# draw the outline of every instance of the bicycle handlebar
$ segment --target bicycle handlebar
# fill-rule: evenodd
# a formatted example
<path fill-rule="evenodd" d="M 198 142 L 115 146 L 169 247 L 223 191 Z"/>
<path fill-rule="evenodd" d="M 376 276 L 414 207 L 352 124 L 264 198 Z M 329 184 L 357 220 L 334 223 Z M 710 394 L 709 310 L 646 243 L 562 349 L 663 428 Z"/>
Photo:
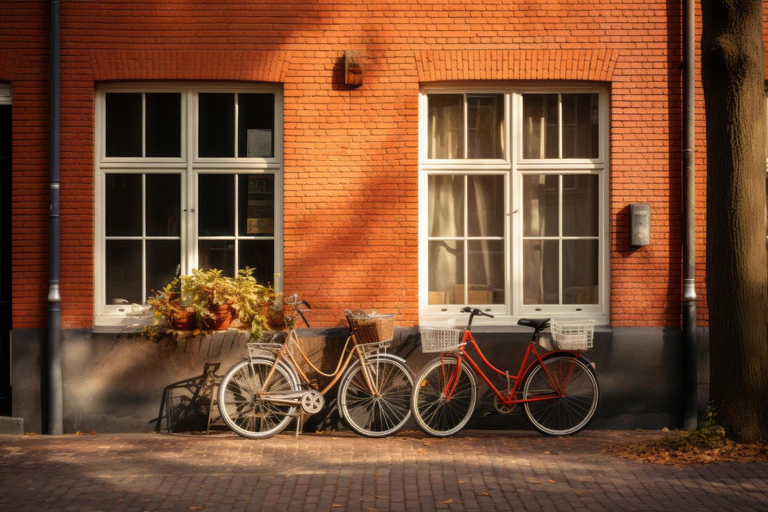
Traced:
<path fill-rule="evenodd" d="M 471 308 L 467 306 L 461 309 L 462 314 L 463 313 L 470 313 L 472 317 L 473 316 L 486 316 L 492 318 L 494 318 L 494 316 L 490 314 L 484 312 L 477 308 Z"/>
<path fill-rule="evenodd" d="M 295 307 L 303 304 L 305 306 L 309 309 L 311 309 L 311 307 L 309 303 L 304 300 L 299 300 L 298 298 L 298 294 L 294 292 L 293 296 L 293 300 L 285 303 L 287 304 L 287 305 Z"/>

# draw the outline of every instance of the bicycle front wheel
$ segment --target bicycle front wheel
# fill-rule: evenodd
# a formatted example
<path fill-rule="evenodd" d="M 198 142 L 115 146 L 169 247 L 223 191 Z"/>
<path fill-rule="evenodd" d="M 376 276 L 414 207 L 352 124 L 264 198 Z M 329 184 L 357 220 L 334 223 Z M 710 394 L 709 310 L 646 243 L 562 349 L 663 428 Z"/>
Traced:
<path fill-rule="evenodd" d="M 468 423 L 475 408 L 477 400 L 477 379 L 473 370 L 462 361 L 460 365 L 455 357 L 448 356 L 436 359 L 428 363 L 416 380 L 411 400 L 411 407 L 416 421 L 420 428 L 430 435 L 438 437 L 448 437 L 460 431 Z"/>
<path fill-rule="evenodd" d="M 523 403 L 524 411 L 531 425 L 540 432 L 547 435 L 556 436 L 572 435 L 585 428 L 594 415 L 599 397 L 599 388 L 594 369 L 577 355 L 558 355 L 546 359 L 532 368 L 526 377 L 523 387 L 523 399 L 550 397 L 561 393 L 562 397 Z"/>
<path fill-rule="evenodd" d="M 357 364 L 348 370 L 340 384 L 338 397 L 341 413 L 349 427 L 359 434 L 368 437 L 383 437 L 394 434 L 403 428 L 411 415 L 409 400 L 413 384 L 412 372 L 406 365 L 394 358 L 383 356 L 375 356 L 365 360 L 366 369 L 371 382 L 378 393 L 373 393 L 365 377 L 362 364 Z"/>
<path fill-rule="evenodd" d="M 288 425 L 294 414 L 296 407 L 276 404 L 264 398 L 261 394 L 266 377 L 275 362 L 267 360 L 243 360 L 232 367 L 222 379 L 218 395 L 218 406 L 221 417 L 232 430 L 241 436 L 252 439 L 261 439 L 270 437 L 279 433 Z M 277 365 L 266 390 L 270 393 L 285 391 L 299 391 L 299 386 L 296 379 L 289 370 L 282 365 Z"/>

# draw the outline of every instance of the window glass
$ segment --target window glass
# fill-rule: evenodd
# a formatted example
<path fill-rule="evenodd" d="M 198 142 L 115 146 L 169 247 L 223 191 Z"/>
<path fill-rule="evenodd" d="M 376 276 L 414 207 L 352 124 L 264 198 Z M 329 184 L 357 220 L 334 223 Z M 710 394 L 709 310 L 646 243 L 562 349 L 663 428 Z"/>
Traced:
<path fill-rule="evenodd" d="M 464 157 L 464 132 L 463 95 L 429 95 L 428 102 L 429 158 L 436 159 L 458 159 Z"/>
<path fill-rule="evenodd" d="M 107 93 L 106 98 L 106 119 L 105 134 L 106 144 L 105 153 L 107 157 L 142 157 L 142 93 Z"/>
<path fill-rule="evenodd" d="M 441 240 L 441 241 L 429 241 L 429 304 L 464 304 L 464 241 Z"/>
<path fill-rule="evenodd" d="M 199 240 L 199 257 L 198 268 L 205 269 L 217 269 L 222 270 L 225 275 L 231 276 L 235 276 L 235 264 L 234 260 L 235 248 L 235 239 L 230 240 Z"/>
<path fill-rule="evenodd" d="M 558 185 L 558 175 L 525 175 L 523 179 L 523 212 L 524 236 L 558 236 L 559 230 Z"/>
<path fill-rule="evenodd" d="M 234 190 L 234 175 L 200 174 L 198 189 L 198 232 L 200 236 L 234 236 L 235 203 Z"/>
<path fill-rule="evenodd" d="M 472 175 L 467 177 L 467 211 L 468 217 L 467 221 L 468 237 L 499 237 L 504 236 L 504 177 L 500 175 Z"/>
<path fill-rule="evenodd" d="M 463 216 L 464 194 L 464 183 L 465 179 L 463 175 L 429 175 L 429 236 L 452 237 L 463 236 L 464 232 Z"/>
<path fill-rule="evenodd" d="M 146 179 L 146 236 L 180 236 L 180 222 L 181 210 L 180 206 L 181 184 L 181 174 L 147 174 Z"/>
<path fill-rule="evenodd" d="M 181 95 L 177 93 L 146 93 L 146 157 L 181 157 Z"/>
<path fill-rule="evenodd" d="M 562 118 L 563 122 L 562 145 L 562 158 L 599 158 L 598 135 L 598 94 L 562 94 Z"/>
<path fill-rule="evenodd" d="M 272 157 L 274 153 L 274 94 L 246 94 L 240 93 L 238 97 L 238 157 Z"/>
<path fill-rule="evenodd" d="M 146 274 L 147 296 L 153 291 L 158 291 L 171 281 L 176 274 L 180 261 L 181 256 L 180 247 L 180 240 L 156 240 L 148 239 L 146 242 Z"/>
<path fill-rule="evenodd" d="M 523 159 L 551 159 L 558 158 L 558 94 L 523 94 L 523 121 L 522 125 L 523 145 Z"/>
<path fill-rule="evenodd" d="M 504 240 L 468 240 L 468 304 L 505 304 Z"/>
<path fill-rule="evenodd" d="M 274 234 L 274 174 L 258 174 L 256 175 L 239 175 L 238 180 L 238 234 L 242 236 L 270 236 Z"/>
<path fill-rule="evenodd" d="M 599 229 L 599 177 L 595 175 L 563 175 L 563 236 L 597 236 Z"/>
<path fill-rule="evenodd" d="M 494 95 L 467 95 L 467 138 L 468 142 L 467 151 L 467 158 L 474 159 L 503 159 L 504 129 L 504 94 Z"/>
<path fill-rule="evenodd" d="M 255 269 L 253 275 L 260 284 L 274 283 L 274 240 L 240 240 L 239 243 L 238 267 L 242 269 L 247 267 Z"/>
<path fill-rule="evenodd" d="M 198 96 L 199 100 L 198 153 L 199 157 L 234 157 L 234 111 L 234 94 L 228 93 L 200 93 Z"/>
<path fill-rule="evenodd" d="M 142 174 L 107 174 L 105 178 L 105 236 L 142 236 Z"/>
<path fill-rule="evenodd" d="M 144 302 L 142 283 L 142 240 L 106 240 L 106 300 L 107 304 L 131 304 L 135 303 L 140 304 Z"/>
<path fill-rule="evenodd" d="M 563 256 L 563 304 L 598 304 L 598 263 L 599 259 L 598 248 L 598 240 L 562 240 Z"/>
<path fill-rule="evenodd" d="M 559 240 L 523 240 L 523 282 L 524 304 L 559 304 L 559 299 L 558 283 L 559 279 Z"/>

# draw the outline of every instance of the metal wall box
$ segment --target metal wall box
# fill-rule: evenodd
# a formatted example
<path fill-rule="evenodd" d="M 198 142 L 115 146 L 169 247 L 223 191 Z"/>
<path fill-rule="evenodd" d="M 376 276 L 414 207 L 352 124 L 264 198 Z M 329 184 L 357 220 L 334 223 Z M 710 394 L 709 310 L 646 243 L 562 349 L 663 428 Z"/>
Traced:
<path fill-rule="evenodd" d="M 350 89 L 356 88 L 360 87 L 363 83 L 364 54 L 358 50 L 349 50 L 344 52 L 345 82 L 345 86 Z"/>
<path fill-rule="evenodd" d="M 630 205 L 631 229 L 631 245 L 635 247 L 643 247 L 650 243 L 650 204 L 635 203 Z"/>

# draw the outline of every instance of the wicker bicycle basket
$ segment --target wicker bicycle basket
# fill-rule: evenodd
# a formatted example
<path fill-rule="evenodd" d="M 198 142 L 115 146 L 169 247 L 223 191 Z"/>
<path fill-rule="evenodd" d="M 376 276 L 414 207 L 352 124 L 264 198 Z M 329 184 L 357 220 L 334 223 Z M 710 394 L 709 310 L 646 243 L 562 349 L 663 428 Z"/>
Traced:
<path fill-rule="evenodd" d="M 573 321 L 563 321 L 559 322 L 552 319 L 550 322 L 551 334 L 555 345 L 562 350 L 587 350 L 593 346 L 594 330 L 595 320 Z"/>
<path fill-rule="evenodd" d="M 359 344 L 366 344 L 387 342 L 392 340 L 394 336 L 394 330 L 395 314 L 383 314 L 369 313 L 362 311 L 353 312 L 348 310 L 345 313 L 351 330 Z"/>

